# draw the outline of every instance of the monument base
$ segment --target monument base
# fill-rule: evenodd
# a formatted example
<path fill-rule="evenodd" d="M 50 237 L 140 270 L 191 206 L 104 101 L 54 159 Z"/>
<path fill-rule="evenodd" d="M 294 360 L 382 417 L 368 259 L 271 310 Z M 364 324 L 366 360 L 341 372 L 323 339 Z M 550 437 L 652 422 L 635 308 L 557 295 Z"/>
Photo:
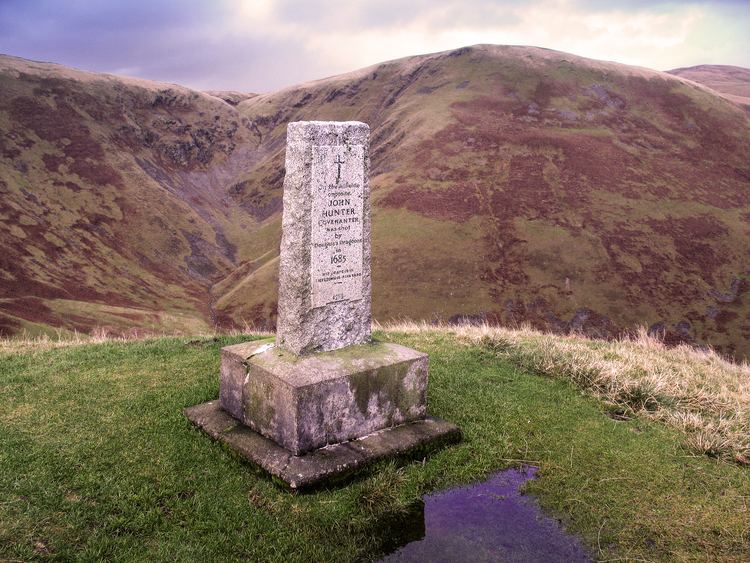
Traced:
<path fill-rule="evenodd" d="M 195 425 L 294 489 L 310 486 L 349 473 L 377 460 L 411 454 L 422 456 L 433 449 L 460 440 L 460 430 L 453 424 L 427 416 L 428 355 L 396 344 L 379 342 L 351 346 L 334 351 L 299 356 L 275 345 L 271 338 L 224 347 L 221 352 L 220 399 L 186 409 L 185 414 Z"/>
<path fill-rule="evenodd" d="M 227 445 L 240 456 L 257 465 L 293 489 L 300 489 L 327 482 L 354 472 L 374 462 L 393 457 L 425 455 L 445 445 L 458 442 L 461 436 L 460 428 L 444 420 L 430 417 L 377 431 L 357 439 L 326 446 L 298 456 L 243 424 L 221 408 L 219 401 L 215 400 L 185 409 L 185 414 L 190 421 L 212 437 Z"/>
<path fill-rule="evenodd" d="M 428 355 L 396 344 L 378 342 L 347 347 L 339 350 L 299 356 L 273 344 L 273 340 L 266 339 L 224 347 L 221 352 L 220 406 L 239 421 L 298 456 L 330 444 L 351 441 L 379 430 L 426 418 L 427 412 Z"/>

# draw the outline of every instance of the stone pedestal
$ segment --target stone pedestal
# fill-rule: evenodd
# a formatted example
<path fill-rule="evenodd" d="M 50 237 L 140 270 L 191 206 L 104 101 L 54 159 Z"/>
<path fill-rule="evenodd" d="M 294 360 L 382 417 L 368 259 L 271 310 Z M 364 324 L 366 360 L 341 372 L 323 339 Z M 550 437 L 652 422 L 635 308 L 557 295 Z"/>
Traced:
<path fill-rule="evenodd" d="M 356 439 L 376 431 L 424 418 L 426 414 L 426 394 L 428 378 L 428 355 L 395 344 L 385 343 L 365 344 L 331 352 L 299 357 L 278 347 L 269 348 L 270 341 L 257 341 L 222 348 L 220 405 L 236 419 L 297 455 L 331 444 Z"/>
<path fill-rule="evenodd" d="M 373 343 L 348 347 L 337 351 L 299 356 L 274 345 L 273 338 L 228 346 L 221 350 L 220 399 L 187 409 L 185 413 L 190 420 L 213 437 L 225 443 L 242 456 L 261 467 L 294 489 L 315 485 L 352 472 L 384 458 L 426 454 L 442 446 L 460 440 L 460 430 L 453 424 L 427 415 L 428 358 L 426 354 L 392 343 Z"/>

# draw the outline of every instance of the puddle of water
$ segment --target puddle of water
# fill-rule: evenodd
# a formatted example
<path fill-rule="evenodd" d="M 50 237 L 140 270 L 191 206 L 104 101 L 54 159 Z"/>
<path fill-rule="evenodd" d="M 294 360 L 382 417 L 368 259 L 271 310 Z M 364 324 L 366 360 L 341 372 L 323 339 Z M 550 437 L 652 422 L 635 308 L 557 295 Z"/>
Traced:
<path fill-rule="evenodd" d="M 566 533 L 556 520 L 544 515 L 533 497 L 522 495 L 519 490 L 524 483 L 534 477 L 537 467 L 526 467 L 519 469 L 510 469 L 496 474 L 487 481 L 469 486 L 456 488 L 424 497 L 424 537 L 407 544 L 384 558 L 383 562 L 416 562 L 427 561 L 436 563 L 466 561 L 476 563 L 485 561 L 562 562 L 590 562 L 591 557 L 577 538 Z"/>

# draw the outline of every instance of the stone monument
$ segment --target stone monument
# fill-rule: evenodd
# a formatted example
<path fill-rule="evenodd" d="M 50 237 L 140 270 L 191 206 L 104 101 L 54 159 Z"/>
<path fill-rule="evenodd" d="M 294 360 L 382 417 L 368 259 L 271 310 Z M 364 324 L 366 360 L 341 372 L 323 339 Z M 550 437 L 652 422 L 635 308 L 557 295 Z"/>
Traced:
<path fill-rule="evenodd" d="M 277 338 L 232 345 L 221 349 L 220 398 L 185 410 L 190 421 L 293 488 L 316 484 L 385 457 L 430 449 L 460 439 L 460 430 L 451 423 L 427 416 L 428 355 L 393 343 L 371 341 L 371 232 L 369 182 L 369 126 L 359 122 L 310 122 L 288 124 L 279 279 Z"/>

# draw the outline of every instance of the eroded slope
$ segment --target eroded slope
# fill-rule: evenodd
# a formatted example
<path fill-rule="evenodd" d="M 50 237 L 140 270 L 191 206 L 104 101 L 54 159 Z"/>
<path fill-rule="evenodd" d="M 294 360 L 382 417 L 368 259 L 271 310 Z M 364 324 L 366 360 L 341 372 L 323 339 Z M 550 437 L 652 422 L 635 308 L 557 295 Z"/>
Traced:
<path fill-rule="evenodd" d="M 54 65 L 0 56 L 0 236 L 0 332 L 8 333 L 54 326 L 85 331 L 100 326 L 121 330 L 129 326 L 171 330 L 196 330 L 209 326 L 211 315 L 208 287 L 217 279 L 231 272 L 241 258 L 244 245 L 242 225 L 253 219 L 232 203 L 230 190 L 235 175 L 247 165 L 248 154 L 257 143 L 248 123 L 226 101 L 178 86 L 82 72 Z"/>

